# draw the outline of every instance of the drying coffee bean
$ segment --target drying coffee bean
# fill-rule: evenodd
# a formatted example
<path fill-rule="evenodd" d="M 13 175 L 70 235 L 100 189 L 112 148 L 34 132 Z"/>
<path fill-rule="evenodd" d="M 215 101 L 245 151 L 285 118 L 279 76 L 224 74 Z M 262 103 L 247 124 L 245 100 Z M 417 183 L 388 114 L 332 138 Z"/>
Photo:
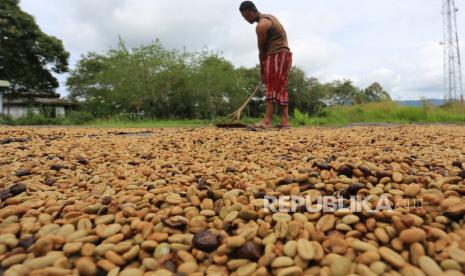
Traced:
<path fill-rule="evenodd" d="M 195 234 L 193 238 L 193 245 L 195 248 L 205 252 L 212 252 L 216 250 L 219 247 L 220 243 L 218 237 L 206 229 Z"/>
<path fill-rule="evenodd" d="M 262 253 L 260 247 L 258 246 L 253 242 L 252 241 L 248 241 L 242 246 L 236 250 L 235 255 L 238 259 L 246 259 L 254 261 L 256 261 L 260 258 Z"/>
<path fill-rule="evenodd" d="M 20 177 L 27 176 L 31 175 L 31 172 L 30 171 L 26 169 L 27 170 L 21 170 L 15 173 L 15 176 Z"/>

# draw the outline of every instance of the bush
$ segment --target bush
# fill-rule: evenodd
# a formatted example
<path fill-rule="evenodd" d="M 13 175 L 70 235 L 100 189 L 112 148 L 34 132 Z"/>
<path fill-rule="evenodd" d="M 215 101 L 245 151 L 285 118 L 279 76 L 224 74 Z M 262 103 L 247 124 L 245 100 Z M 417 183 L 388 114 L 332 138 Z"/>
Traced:
<path fill-rule="evenodd" d="M 303 113 L 298 110 L 299 109 L 294 109 L 294 123 L 299 126 L 304 126 L 310 123 L 310 117 L 307 113 Z"/>
<path fill-rule="evenodd" d="M 66 114 L 66 118 L 63 119 L 63 124 L 70 125 L 82 125 L 90 122 L 94 120 L 94 116 L 89 112 L 81 111 L 71 111 Z"/>
<path fill-rule="evenodd" d="M 36 114 L 32 112 L 28 112 L 26 116 L 19 118 L 14 120 L 13 124 L 16 125 L 53 125 L 60 124 L 60 119 L 48 118 L 41 114 Z"/>
<path fill-rule="evenodd" d="M 0 115 L 0 125 L 12 125 L 14 121 L 12 117 L 8 115 Z"/>

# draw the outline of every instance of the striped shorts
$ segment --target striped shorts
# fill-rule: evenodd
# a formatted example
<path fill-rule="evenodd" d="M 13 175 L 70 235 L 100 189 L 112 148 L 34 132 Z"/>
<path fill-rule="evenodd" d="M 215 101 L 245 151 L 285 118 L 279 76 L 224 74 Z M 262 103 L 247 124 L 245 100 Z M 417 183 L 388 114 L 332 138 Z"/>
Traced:
<path fill-rule="evenodd" d="M 283 106 L 288 106 L 288 92 L 287 88 L 288 82 L 288 76 L 292 66 L 292 52 L 281 52 L 274 54 L 268 55 L 264 65 L 265 71 L 266 97 L 266 101 L 274 103 Z"/>

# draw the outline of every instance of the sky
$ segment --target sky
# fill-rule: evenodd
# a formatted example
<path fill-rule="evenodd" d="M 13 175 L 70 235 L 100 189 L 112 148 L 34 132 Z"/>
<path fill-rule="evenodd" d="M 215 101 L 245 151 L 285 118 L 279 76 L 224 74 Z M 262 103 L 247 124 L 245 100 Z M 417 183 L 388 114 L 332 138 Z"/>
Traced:
<path fill-rule="evenodd" d="M 376 80 L 388 91 L 395 100 L 407 100 L 423 98 L 443 98 L 443 51 L 440 43 L 442 39 L 442 0 L 314 0 L 255 0 L 255 4 L 261 12 L 276 15 L 287 31 L 295 65 L 303 69 L 309 77 L 316 77 L 324 82 L 340 79 L 350 79 L 359 87 L 364 88 Z M 60 38 L 71 55 L 70 62 L 72 69 L 81 55 L 91 51 L 103 52 L 116 45 L 120 35 L 129 47 L 135 47 L 152 42 L 158 38 L 166 48 L 195 50 L 206 49 L 220 52 L 237 66 L 253 66 L 258 63 L 258 54 L 255 27 L 244 21 L 238 10 L 241 0 L 21 0 L 20 6 L 25 11 L 34 16 L 38 24 L 44 32 Z M 456 0 L 456 5 L 464 10 L 458 13 L 459 34 L 461 38 L 461 51 L 465 53 L 465 0 Z M 60 76 L 60 94 L 66 95 L 65 76 Z"/>

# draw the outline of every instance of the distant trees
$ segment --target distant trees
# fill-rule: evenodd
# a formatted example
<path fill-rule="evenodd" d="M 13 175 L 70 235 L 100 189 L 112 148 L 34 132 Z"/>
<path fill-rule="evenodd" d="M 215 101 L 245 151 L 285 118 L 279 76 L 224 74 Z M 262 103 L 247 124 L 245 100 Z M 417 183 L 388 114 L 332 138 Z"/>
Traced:
<path fill-rule="evenodd" d="M 12 85 L 12 90 L 17 91 L 35 89 L 47 92 L 53 92 L 59 85 L 57 80 L 51 73 L 62 73 L 68 71 L 68 63 L 69 53 L 64 50 L 63 43 L 55 37 L 47 35 L 40 30 L 33 17 L 21 10 L 18 4 L 19 0 L 0 0 L 0 79 L 8 80 Z"/>
<path fill-rule="evenodd" d="M 112 116 L 123 113 L 138 114 L 145 117 L 156 118 L 213 118 L 228 114 L 237 108 L 254 89 L 260 80 L 259 68 L 237 68 L 218 54 L 205 51 L 199 52 L 176 51 L 164 49 L 158 40 L 148 45 L 128 50 L 122 40 L 119 45 L 103 54 L 91 53 L 84 55 L 70 74 L 67 83 L 70 93 L 69 98 L 83 100 L 84 108 L 98 117 Z M 351 81 L 339 81 L 323 84 L 316 79 L 307 77 L 303 71 L 297 67 L 292 67 L 289 78 L 290 110 L 298 109 L 306 113 L 315 114 L 328 105 L 349 105 L 358 103 L 389 100 L 389 96 L 377 82 L 362 90 L 355 87 Z M 264 108 L 264 91 L 261 91 L 253 100 L 245 111 L 244 115 L 253 117 L 260 116 Z"/>

